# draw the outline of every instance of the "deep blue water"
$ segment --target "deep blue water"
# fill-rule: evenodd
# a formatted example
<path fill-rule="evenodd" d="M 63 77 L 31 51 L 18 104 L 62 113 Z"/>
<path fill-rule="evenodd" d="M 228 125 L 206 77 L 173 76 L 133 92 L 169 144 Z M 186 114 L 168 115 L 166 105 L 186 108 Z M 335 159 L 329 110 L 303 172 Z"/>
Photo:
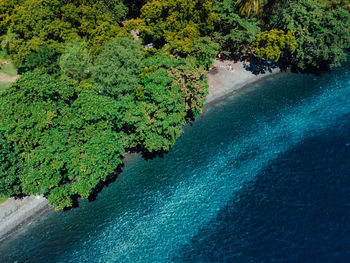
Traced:
<path fill-rule="evenodd" d="M 350 262 L 350 150 L 344 146 L 350 139 L 350 62 L 341 68 L 319 76 L 284 73 L 264 80 L 211 107 L 191 126 L 186 127 L 185 132 L 170 152 L 162 158 L 146 161 L 135 155 L 128 159 L 123 172 L 114 183 L 104 189 L 95 202 L 82 201 L 80 208 L 65 212 L 49 211 L 8 240 L 0 245 L 0 262 L 185 262 Z"/>

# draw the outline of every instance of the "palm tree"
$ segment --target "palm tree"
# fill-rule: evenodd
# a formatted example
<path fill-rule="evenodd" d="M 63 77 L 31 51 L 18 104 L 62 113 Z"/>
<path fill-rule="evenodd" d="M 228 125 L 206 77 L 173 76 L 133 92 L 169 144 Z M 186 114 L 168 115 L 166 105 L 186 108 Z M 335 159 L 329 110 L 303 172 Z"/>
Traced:
<path fill-rule="evenodd" d="M 239 0 L 236 2 L 236 6 L 240 6 L 239 12 L 243 15 L 243 14 L 247 14 L 247 16 L 250 16 L 251 13 L 256 14 L 258 13 L 263 4 L 263 0 Z"/>
<path fill-rule="evenodd" d="M 291 0 L 237 0 L 236 4 L 235 5 L 240 7 L 239 11 L 241 15 L 245 14 L 249 17 L 252 12 L 253 15 L 257 15 L 264 5 L 268 3 L 272 4 L 285 2 L 284 3 L 282 7 L 281 12 L 287 7 L 290 1 Z"/>

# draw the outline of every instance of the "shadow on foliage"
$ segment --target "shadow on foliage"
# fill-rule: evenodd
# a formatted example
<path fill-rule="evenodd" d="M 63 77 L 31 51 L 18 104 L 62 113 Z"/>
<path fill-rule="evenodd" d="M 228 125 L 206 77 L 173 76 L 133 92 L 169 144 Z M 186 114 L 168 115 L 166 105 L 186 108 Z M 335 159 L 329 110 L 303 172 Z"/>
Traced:
<path fill-rule="evenodd" d="M 252 72 L 255 75 L 264 74 L 268 72 L 272 73 L 272 70 L 278 67 L 279 67 L 279 65 L 271 61 L 255 58 L 251 58 L 246 61 L 243 62 L 244 68 L 248 71 Z"/>
<path fill-rule="evenodd" d="M 331 71 L 331 69 L 329 65 L 325 63 L 320 63 L 318 67 L 307 66 L 309 67 L 303 70 L 301 70 L 296 66 L 291 66 L 291 72 L 296 73 L 301 73 L 317 75 L 317 76 L 323 74 L 321 73 L 326 73 Z"/>
<path fill-rule="evenodd" d="M 119 165 L 115 172 L 109 176 L 108 177 L 106 181 L 102 182 L 99 183 L 94 189 L 88 198 L 89 202 L 93 202 L 97 199 L 98 195 L 104 188 L 109 186 L 111 183 L 115 182 L 118 177 L 122 172 L 124 167 L 124 163 L 120 164 L 122 165 Z M 135 153 L 139 153 L 146 161 L 151 160 L 158 157 L 163 158 L 166 153 L 168 153 L 168 151 L 157 151 L 151 152 L 139 149 L 136 149 L 132 151 L 128 151 L 127 154 Z M 70 209 L 79 207 L 79 196 L 76 196 L 72 197 L 73 202 L 73 206 L 70 208 L 64 209 L 65 211 Z M 125 156 L 120 157 L 124 160 Z"/>
<path fill-rule="evenodd" d="M 124 166 L 124 163 L 121 163 L 112 175 L 111 173 L 104 182 L 100 182 L 92 191 L 92 192 L 88 198 L 88 201 L 91 202 L 95 201 L 97 199 L 98 195 L 104 188 L 109 186 L 111 183 L 115 182 L 119 175 L 122 171 Z M 80 207 L 79 206 L 79 200 L 80 196 L 78 195 L 73 195 L 72 197 L 71 195 L 72 203 L 72 207 L 66 207 L 62 210 L 64 211 L 68 211 L 72 209 Z M 123 159 L 126 157 L 122 156 L 121 158 Z"/>
<path fill-rule="evenodd" d="M 168 153 L 168 151 L 166 151 L 162 150 L 162 151 L 151 152 L 147 151 L 142 151 L 141 154 L 144 160 L 145 159 L 146 161 L 153 160 L 154 158 L 161 157 L 159 158 L 164 158 L 164 155 Z"/>
<path fill-rule="evenodd" d="M 115 182 L 119 175 L 122 171 L 124 166 L 124 163 L 120 164 L 122 165 L 119 165 L 115 172 L 107 177 L 107 180 L 103 182 L 100 182 L 94 189 L 88 198 L 89 202 L 92 202 L 96 200 L 98 196 L 98 195 L 104 188 L 109 186 L 111 183 Z M 79 206 L 78 201 L 78 197 L 76 200 L 77 205 Z M 126 157 L 122 157 L 123 160 Z"/>
<path fill-rule="evenodd" d="M 293 65 L 287 58 L 281 57 L 278 62 L 269 61 L 271 60 L 260 59 L 256 57 L 248 57 L 243 62 L 244 68 L 248 71 L 252 72 L 255 75 L 264 74 L 278 68 L 282 71 L 286 71 L 289 70 L 294 73 L 302 73 L 318 75 L 331 71 L 329 64 L 324 62 L 320 62 L 317 67 L 312 67 L 310 66 L 304 70 L 300 70 L 297 66 Z"/>

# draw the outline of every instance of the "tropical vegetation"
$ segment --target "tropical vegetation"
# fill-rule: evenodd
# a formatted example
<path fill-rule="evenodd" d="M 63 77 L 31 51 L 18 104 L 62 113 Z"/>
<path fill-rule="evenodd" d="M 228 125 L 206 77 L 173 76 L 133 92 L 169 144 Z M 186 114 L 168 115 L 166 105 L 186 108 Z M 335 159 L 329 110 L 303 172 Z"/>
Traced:
<path fill-rule="evenodd" d="M 86 199 L 95 195 L 107 183 L 115 179 L 122 165 L 125 152 L 137 152 L 148 158 L 168 152 L 181 134 L 184 125 L 196 119 L 201 112 L 208 92 L 207 73 L 219 53 L 237 60 L 256 59 L 286 66 L 298 71 L 327 70 L 340 65 L 346 58 L 346 50 L 350 48 L 350 11 L 348 1 L 328 0 L 169 0 L 116 0 L 112 1 L 102 0 L 1 0 L 0 5 L 0 33 L 1 53 L 9 57 L 18 70 L 20 78 L 0 94 L 0 197 L 18 195 L 44 195 L 57 210 L 75 206 L 79 198 Z"/>

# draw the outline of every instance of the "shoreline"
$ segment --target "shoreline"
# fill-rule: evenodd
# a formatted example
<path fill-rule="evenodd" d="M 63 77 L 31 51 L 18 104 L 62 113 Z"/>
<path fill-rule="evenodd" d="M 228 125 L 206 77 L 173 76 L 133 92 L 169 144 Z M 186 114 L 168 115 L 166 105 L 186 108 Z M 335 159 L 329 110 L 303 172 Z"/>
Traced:
<path fill-rule="evenodd" d="M 16 199 L 12 197 L 0 205 L 0 243 L 7 238 L 14 232 L 32 219 L 33 219 L 44 211 L 50 207 L 47 199 L 42 196 L 29 196 L 21 199 Z"/>
<path fill-rule="evenodd" d="M 272 72 L 268 72 L 264 74 L 255 75 L 249 71 L 245 70 L 242 62 L 233 63 L 232 61 L 226 60 L 215 60 L 213 67 L 208 73 L 207 75 L 209 87 L 209 93 L 206 101 L 204 104 L 205 107 L 210 106 L 218 102 L 240 90 L 248 85 L 280 72 L 281 72 L 279 68 L 275 68 Z M 2 204 L 0 206 L 0 244 L 12 234 L 16 231 L 21 228 L 27 223 L 34 219 L 42 213 L 50 209 L 53 209 L 48 203 L 47 199 L 41 196 L 30 196 L 20 199 L 10 198 Z"/>
<path fill-rule="evenodd" d="M 208 73 L 207 76 L 209 87 L 209 93 L 205 102 L 205 106 L 213 104 L 218 101 L 222 100 L 227 97 L 242 89 L 248 85 L 276 74 L 282 71 L 278 68 L 274 68 L 271 72 L 267 71 L 266 73 L 262 74 L 256 75 L 249 71 L 244 68 L 243 62 L 239 62 L 235 63 L 229 60 L 220 60 L 216 59 L 214 62 L 213 67 Z M 231 64 L 231 70 L 229 69 Z"/>

